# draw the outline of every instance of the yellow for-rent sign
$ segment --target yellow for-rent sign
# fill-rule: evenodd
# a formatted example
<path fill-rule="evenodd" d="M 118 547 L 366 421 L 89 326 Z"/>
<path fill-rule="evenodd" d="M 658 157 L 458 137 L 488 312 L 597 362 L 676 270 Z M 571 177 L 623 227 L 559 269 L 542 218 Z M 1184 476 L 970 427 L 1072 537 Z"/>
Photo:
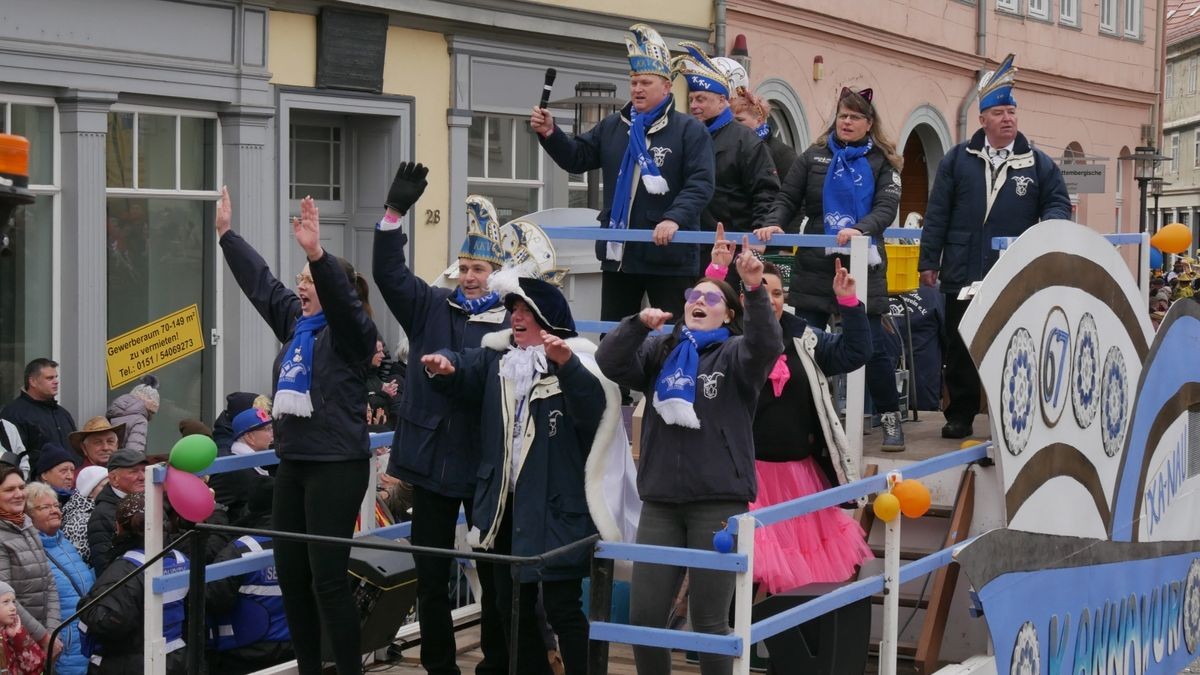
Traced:
<path fill-rule="evenodd" d="M 193 305 L 144 325 L 108 341 L 106 364 L 110 389 L 114 389 L 139 377 L 204 349 L 198 305 Z"/>

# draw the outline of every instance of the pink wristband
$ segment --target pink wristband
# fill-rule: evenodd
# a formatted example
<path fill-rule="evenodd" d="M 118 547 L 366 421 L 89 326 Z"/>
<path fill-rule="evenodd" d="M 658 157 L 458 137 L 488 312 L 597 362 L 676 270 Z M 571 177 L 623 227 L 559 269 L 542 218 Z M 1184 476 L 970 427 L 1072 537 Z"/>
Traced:
<path fill-rule="evenodd" d="M 383 218 L 383 222 L 389 224 L 395 224 L 399 222 L 399 216 L 390 211 L 386 212 Z"/>
<path fill-rule="evenodd" d="M 847 307 L 854 307 L 858 305 L 860 300 L 855 296 L 837 296 L 837 301 L 840 306 Z"/>
<path fill-rule="evenodd" d="M 728 267 L 722 266 L 715 263 L 710 263 L 706 269 L 704 276 L 710 278 L 725 280 L 728 274 Z"/>

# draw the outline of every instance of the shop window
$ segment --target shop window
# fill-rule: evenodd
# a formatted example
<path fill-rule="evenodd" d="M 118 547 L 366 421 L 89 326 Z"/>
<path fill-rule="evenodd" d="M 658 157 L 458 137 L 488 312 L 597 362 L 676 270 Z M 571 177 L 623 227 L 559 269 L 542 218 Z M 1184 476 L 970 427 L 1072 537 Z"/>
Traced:
<path fill-rule="evenodd" d="M 53 237 L 59 188 L 55 180 L 58 155 L 56 140 L 56 111 L 52 103 L 34 100 L 8 101 L 0 99 L 0 132 L 24 136 L 30 141 L 29 182 L 36 199 L 35 203 L 15 209 L 10 223 L 0 223 L 0 233 L 7 232 L 8 246 L 0 252 L 0 401 L 6 402 L 23 386 L 22 377 L 25 363 L 39 357 L 58 358 L 53 352 L 54 301 L 52 293 L 54 269 L 53 264 L 54 241 Z"/>
<path fill-rule="evenodd" d="M 535 134 L 530 128 L 526 118 L 487 114 L 475 114 L 468 135 L 468 189 L 471 193 L 484 195 L 492 201 L 498 211 L 497 216 L 502 222 L 542 209 L 543 176 L 542 153 Z"/>
<path fill-rule="evenodd" d="M 158 111 L 119 109 L 109 113 L 107 145 L 107 252 L 107 340 L 196 303 L 205 317 L 211 311 L 212 293 L 214 202 L 218 196 L 219 134 L 216 117 L 193 113 L 165 113 Z M 211 350 L 205 349 L 152 372 L 159 379 L 160 407 L 149 428 L 148 447 L 167 447 L 176 434 L 180 419 L 205 415 L 204 383 L 211 379 Z M 134 382 L 109 391 L 110 400 L 128 391 Z"/>

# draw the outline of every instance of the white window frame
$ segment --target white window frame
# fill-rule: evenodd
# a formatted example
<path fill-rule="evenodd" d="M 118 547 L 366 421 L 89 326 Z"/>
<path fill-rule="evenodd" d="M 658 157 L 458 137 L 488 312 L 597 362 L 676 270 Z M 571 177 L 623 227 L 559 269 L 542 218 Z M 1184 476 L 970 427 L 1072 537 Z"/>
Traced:
<path fill-rule="evenodd" d="M 1126 38 L 1137 39 L 1141 39 L 1142 35 L 1142 0 L 1125 0 L 1124 25 L 1124 29 L 1123 33 Z"/>
<path fill-rule="evenodd" d="M 1197 75 L 1198 65 L 1197 58 L 1193 56 L 1186 61 L 1185 68 L 1187 74 L 1186 85 L 1186 95 L 1195 95 L 1197 88 Z"/>
<path fill-rule="evenodd" d="M 1079 27 L 1079 0 L 1060 0 L 1059 5 L 1059 20 L 1060 24 L 1076 27 Z"/>
<path fill-rule="evenodd" d="M 62 210 L 61 189 L 62 156 L 61 148 L 60 113 L 56 101 L 52 98 L 22 96 L 5 94 L 0 96 L 0 103 L 3 107 L 3 129 L 11 130 L 11 104 L 30 105 L 52 108 L 53 159 L 52 184 L 42 184 L 30 183 L 28 188 L 36 196 L 52 196 L 51 258 L 52 272 L 51 298 L 54 306 L 50 313 L 51 327 L 52 353 L 61 354 L 62 320 L 62 256 L 61 247 L 62 235 L 61 208 Z"/>
<path fill-rule="evenodd" d="M 118 105 L 111 106 L 110 113 L 134 113 L 134 132 L 132 136 L 132 180 L 134 187 L 105 187 L 105 197 L 138 197 L 155 198 L 220 199 L 220 186 L 223 185 L 223 164 L 221 156 L 222 140 L 222 128 L 216 112 L 145 106 Z M 215 173 L 213 190 L 183 190 L 177 188 L 180 184 L 180 155 L 181 127 L 177 118 L 175 126 L 175 184 L 177 189 L 153 189 L 137 187 L 138 175 L 139 147 L 138 118 L 140 114 L 171 116 L 178 118 L 201 118 L 214 120 L 214 158 Z"/>
<path fill-rule="evenodd" d="M 497 178 L 486 176 L 472 176 L 469 171 L 467 177 L 468 185 L 533 188 L 537 189 L 536 210 L 539 211 L 545 208 L 546 193 L 544 152 L 537 152 L 537 179 Z M 484 134 L 485 142 L 483 148 L 482 165 L 484 173 L 488 173 L 489 159 L 489 147 L 486 141 L 491 122 L 498 118 L 507 120 L 514 124 L 512 138 L 514 143 L 510 149 L 510 172 L 512 176 L 516 175 L 517 154 L 515 150 L 517 131 L 516 125 L 521 123 L 522 117 L 510 113 L 473 110 L 473 116 L 482 116 L 485 120 Z"/>
<path fill-rule="evenodd" d="M 1178 175 L 1179 171 L 1180 134 L 1178 132 L 1171 134 L 1171 141 L 1170 145 L 1171 151 L 1171 156 L 1169 170 L 1174 175 Z"/>
<path fill-rule="evenodd" d="M 1099 30 L 1102 34 L 1118 35 L 1118 20 L 1119 4 L 1118 0 L 1099 0 L 1099 17 L 1100 21 Z"/>
<path fill-rule="evenodd" d="M 1027 0 L 1027 16 L 1037 19 L 1044 20 L 1049 20 L 1049 7 L 1052 0 Z"/>
<path fill-rule="evenodd" d="M 1200 126 L 1193 131 L 1194 137 L 1194 157 L 1193 168 L 1200 168 Z"/>
<path fill-rule="evenodd" d="M 347 212 L 349 172 L 351 165 L 350 151 L 352 145 L 349 128 L 345 122 L 345 116 L 327 113 L 323 111 L 300 108 L 293 108 L 288 121 L 288 127 L 283 136 L 283 142 L 288 144 L 287 166 L 281 167 L 282 176 L 283 194 L 288 203 L 290 213 L 299 214 L 301 199 L 291 199 L 291 182 L 296 153 L 292 152 L 291 126 L 339 126 L 341 135 L 339 159 L 341 180 L 340 191 L 341 200 L 313 200 L 331 222 L 344 222 Z"/>
<path fill-rule="evenodd" d="M 1020 14 L 1020 0 L 995 0 L 996 4 L 996 11 L 1015 14 Z"/>
<path fill-rule="evenodd" d="M 1168 62 L 1165 67 L 1164 86 L 1164 98 L 1168 99 L 1173 97 L 1175 84 L 1175 70 L 1176 62 Z"/>

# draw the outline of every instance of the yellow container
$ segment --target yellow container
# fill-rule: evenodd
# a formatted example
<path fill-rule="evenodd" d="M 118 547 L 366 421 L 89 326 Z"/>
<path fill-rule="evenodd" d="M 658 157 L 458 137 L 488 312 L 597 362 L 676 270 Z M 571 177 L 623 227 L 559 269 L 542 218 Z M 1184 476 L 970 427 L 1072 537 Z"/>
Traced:
<path fill-rule="evenodd" d="M 919 286 L 919 279 L 918 264 L 920 245 L 885 244 L 886 253 L 888 258 L 887 271 L 888 294 L 897 294 L 915 291 Z"/>

